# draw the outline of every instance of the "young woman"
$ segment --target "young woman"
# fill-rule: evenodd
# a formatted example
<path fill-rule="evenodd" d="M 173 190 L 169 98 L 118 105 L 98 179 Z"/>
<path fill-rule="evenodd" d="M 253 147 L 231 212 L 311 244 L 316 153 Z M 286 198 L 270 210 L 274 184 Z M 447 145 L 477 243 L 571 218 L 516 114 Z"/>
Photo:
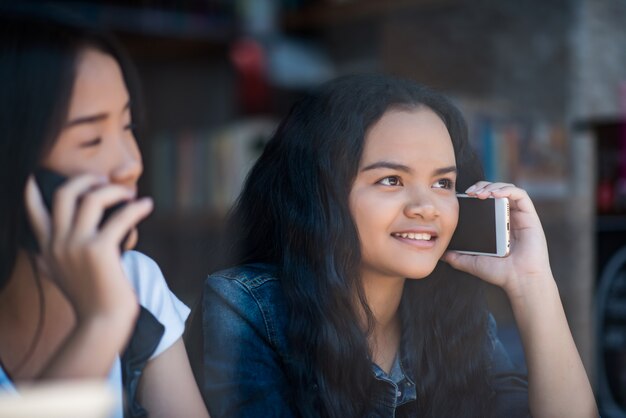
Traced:
<path fill-rule="evenodd" d="M 294 105 L 254 167 L 232 214 L 229 236 L 236 238 L 234 267 L 213 274 L 205 281 L 201 313 L 192 326 L 190 340 L 204 336 L 198 347 L 191 347 L 192 359 L 202 365 L 195 371 L 211 415 L 218 417 L 292 416 L 355 417 L 488 417 L 547 416 L 588 417 L 596 415 L 595 400 L 568 327 L 548 261 L 547 249 L 539 219 L 526 192 L 510 184 L 484 182 L 468 144 L 464 122 L 458 110 L 439 94 L 411 82 L 380 76 L 350 76 L 333 81 Z M 457 191 L 466 191 L 482 200 L 490 196 L 510 198 L 513 240 L 511 253 L 506 259 L 445 252 L 458 220 Z M 502 287 L 509 296 L 523 340 L 529 373 L 528 378 L 516 372 L 495 333 L 495 324 L 486 309 L 478 278 Z"/>
<path fill-rule="evenodd" d="M 122 398 L 126 398 L 124 416 L 208 417 L 192 374 L 181 337 L 189 310 L 169 290 L 157 265 L 145 255 L 130 251 L 137 239 L 135 225 L 152 211 L 151 199 L 137 197 L 137 182 L 142 172 L 142 161 L 133 131 L 134 99 L 127 88 L 128 68 L 114 44 L 106 37 L 82 26 L 57 19 L 40 19 L 1 14 L 0 23 L 0 390 L 15 391 L 20 383 L 54 379 L 108 378 L 120 401 L 115 417 L 122 417 Z M 51 211 L 47 210 L 32 174 L 42 167 L 70 178 L 55 192 Z M 122 202 L 127 204 L 100 225 L 104 210 Z M 34 235 L 37 244 L 33 246 L 28 237 Z"/>

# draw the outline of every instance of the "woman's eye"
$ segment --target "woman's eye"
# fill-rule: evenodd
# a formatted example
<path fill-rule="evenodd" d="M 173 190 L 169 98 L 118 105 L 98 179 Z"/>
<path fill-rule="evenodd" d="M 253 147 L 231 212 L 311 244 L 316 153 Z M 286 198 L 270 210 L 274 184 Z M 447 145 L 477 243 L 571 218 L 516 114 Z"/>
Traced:
<path fill-rule="evenodd" d="M 399 177 L 395 176 L 390 176 L 382 179 L 378 181 L 378 185 L 379 184 L 386 186 L 399 186 L 403 185 Z"/>
<path fill-rule="evenodd" d="M 124 126 L 125 131 L 126 130 L 130 130 L 132 131 L 136 129 L 136 124 L 132 122 L 131 122 Z"/>
<path fill-rule="evenodd" d="M 455 182 L 450 179 L 440 179 L 434 183 L 433 187 L 437 188 L 448 189 L 453 189 L 454 187 L 454 183 Z"/>
<path fill-rule="evenodd" d="M 98 146 L 102 141 L 102 139 L 100 138 L 94 138 L 94 139 L 87 141 L 84 142 L 80 144 L 80 148 L 88 148 Z"/>

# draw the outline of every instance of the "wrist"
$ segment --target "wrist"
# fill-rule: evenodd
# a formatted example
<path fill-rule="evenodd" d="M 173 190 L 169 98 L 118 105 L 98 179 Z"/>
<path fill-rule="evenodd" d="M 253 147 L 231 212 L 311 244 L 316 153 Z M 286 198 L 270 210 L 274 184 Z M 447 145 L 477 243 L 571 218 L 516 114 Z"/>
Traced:
<path fill-rule="evenodd" d="M 125 341 L 134 328 L 140 309 L 135 298 L 131 303 L 120 303 L 110 309 L 105 309 L 80 313 L 77 312 L 77 329 L 90 330 L 112 337 L 119 336 Z"/>
<path fill-rule="evenodd" d="M 88 322 L 93 319 L 97 319 L 101 322 L 106 321 L 118 321 L 123 322 L 135 320 L 139 312 L 137 296 L 130 283 L 124 280 L 121 286 L 110 286 L 106 288 L 102 286 L 98 286 L 86 293 L 94 296 L 82 298 L 75 297 L 73 305 L 78 322 Z"/>
<path fill-rule="evenodd" d="M 550 273 L 536 275 L 528 275 L 520 278 L 506 287 L 504 289 L 516 317 L 525 317 L 529 315 L 542 315 L 549 310 L 551 306 L 560 305 L 560 297 L 558 288 L 554 279 Z"/>
<path fill-rule="evenodd" d="M 518 273 L 513 269 L 514 273 L 506 280 L 502 288 L 509 298 L 510 299 L 522 299 L 537 292 L 549 290 L 556 287 L 556 283 L 552 274 L 550 267 L 533 271 L 526 271 L 522 273 Z"/>

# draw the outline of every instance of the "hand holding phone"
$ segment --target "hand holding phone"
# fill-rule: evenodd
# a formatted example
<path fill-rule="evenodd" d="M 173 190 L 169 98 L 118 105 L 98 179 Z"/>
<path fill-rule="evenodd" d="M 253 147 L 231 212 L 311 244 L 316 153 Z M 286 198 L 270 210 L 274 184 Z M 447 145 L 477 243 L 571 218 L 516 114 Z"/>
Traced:
<path fill-rule="evenodd" d="M 492 198 L 481 199 L 463 194 L 457 195 L 459 203 L 459 218 L 456 230 L 447 249 L 466 254 L 504 257 L 508 255 L 510 250 L 510 215 L 509 202 L 507 198 Z"/>
<path fill-rule="evenodd" d="M 501 287 L 508 295 L 516 297 L 522 292 L 529 290 L 526 286 L 529 280 L 535 280 L 539 278 L 552 277 L 550 261 L 544 232 L 538 215 L 531 200 L 526 192 L 512 184 L 506 183 L 491 183 L 481 180 L 467 190 L 467 194 L 483 201 L 501 198 L 508 198 L 510 210 L 510 254 L 506 257 L 496 257 L 468 255 L 455 251 L 447 251 L 441 259 L 460 271 L 464 271 L 489 283 Z"/>
<path fill-rule="evenodd" d="M 137 312 L 137 300 L 132 284 L 126 276 L 118 247 L 137 223 L 152 211 L 151 199 L 134 199 L 133 191 L 122 185 L 108 183 L 106 179 L 90 174 L 80 175 L 67 180 L 57 174 L 48 171 L 29 178 L 26 187 L 26 207 L 34 235 L 42 246 L 38 256 L 39 272 L 52 280 L 67 298 L 79 319 L 87 325 L 95 315 L 105 320 L 115 322 L 135 317 Z M 104 211 L 117 205 L 113 217 L 103 223 Z M 120 209 L 120 202 L 124 202 Z"/>
<path fill-rule="evenodd" d="M 54 195 L 57 189 L 66 182 L 68 178 L 56 172 L 43 168 L 39 168 L 34 174 L 35 181 L 38 186 L 45 206 L 49 213 L 52 213 Z M 23 244 L 26 248 L 39 254 L 40 250 L 39 245 L 29 226 L 27 235 Z M 105 210 L 99 224 L 100 228 L 112 214 L 126 205 L 126 202 L 120 202 L 110 207 Z M 123 252 L 130 236 L 130 231 L 120 243 L 120 251 Z"/>

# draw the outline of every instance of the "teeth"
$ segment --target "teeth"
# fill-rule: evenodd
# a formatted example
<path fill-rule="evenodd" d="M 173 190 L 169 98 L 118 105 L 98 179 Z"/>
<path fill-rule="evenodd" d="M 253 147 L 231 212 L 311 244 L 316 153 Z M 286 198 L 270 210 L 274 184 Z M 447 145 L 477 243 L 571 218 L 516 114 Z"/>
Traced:
<path fill-rule="evenodd" d="M 425 233 L 394 233 L 395 236 L 413 240 L 419 240 L 428 241 L 432 238 L 431 234 Z"/>

